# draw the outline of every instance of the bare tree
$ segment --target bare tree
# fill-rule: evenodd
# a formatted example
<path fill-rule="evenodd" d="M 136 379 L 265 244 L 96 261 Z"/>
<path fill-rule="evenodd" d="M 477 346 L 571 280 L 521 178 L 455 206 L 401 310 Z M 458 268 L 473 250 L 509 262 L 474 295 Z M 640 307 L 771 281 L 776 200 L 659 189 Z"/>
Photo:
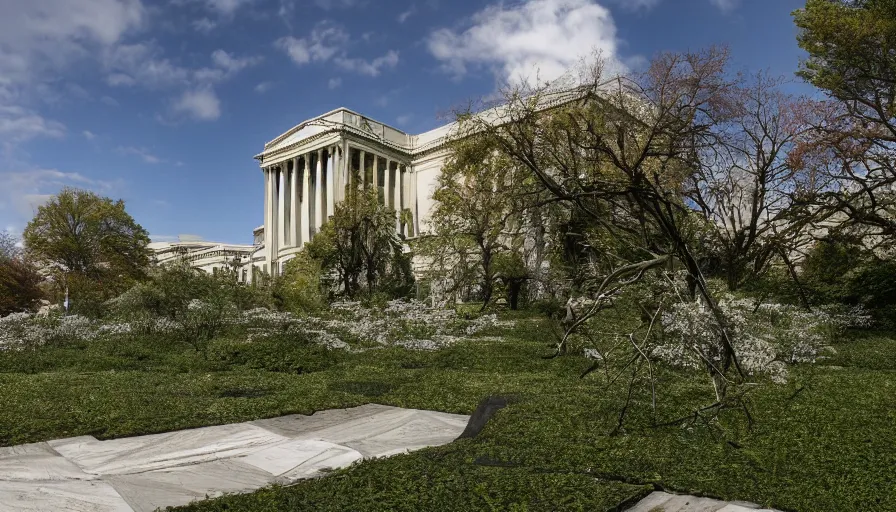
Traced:
<path fill-rule="evenodd" d="M 733 116 L 714 128 L 718 144 L 706 149 L 688 183 L 687 198 L 706 221 L 711 237 L 712 252 L 718 257 L 729 289 L 736 290 L 747 280 L 762 275 L 775 257 L 781 257 L 790 264 L 790 254 L 810 241 L 806 231 L 812 220 L 811 210 L 802 199 L 814 193 L 818 183 L 807 170 L 793 166 L 787 155 L 813 127 L 814 101 L 786 94 L 781 89 L 783 80 L 760 73 L 735 87 L 732 97 Z"/>
<path fill-rule="evenodd" d="M 733 83 L 724 75 L 728 51 L 714 48 L 703 52 L 660 55 L 643 74 L 606 80 L 599 62 L 584 66 L 575 86 L 556 85 L 514 88 L 506 93 L 506 104 L 470 117 L 467 123 L 470 132 L 487 138 L 494 147 L 532 175 L 550 195 L 550 200 L 564 204 L 585 216 L 596 230 L 617 246 L 626 248 L 595 270 L 581 287 L 582 300 L 570 305 L 565 330 L 557 345 L 557 354 L 564 351 L 570 336 L 608 305 L 618 293 L 650 271 L 679 263 L 688 273 L 692 293 L 707 304 L 720 326 L 721 361 L 707 363 L 719 396 L 724 396 L 732 367 L 738 379 L 743 376 L 727 331 L 725 318 L 707 285 L 690 243 L 695 225 L 694 213 L 683 201 L 684 192 L 705 151 L 718 143 L 714 128 L 736 115 Z"/>

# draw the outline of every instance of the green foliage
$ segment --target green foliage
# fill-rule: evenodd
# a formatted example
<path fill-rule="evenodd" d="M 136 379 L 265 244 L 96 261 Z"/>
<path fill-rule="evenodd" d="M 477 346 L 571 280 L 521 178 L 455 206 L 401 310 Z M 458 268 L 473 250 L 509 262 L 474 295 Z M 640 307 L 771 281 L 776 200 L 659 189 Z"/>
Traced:
<path fill-rule="evenodd" d="M 333 366 L 343 359 L 344 352 L 331 350 L 319 344 L 303 339 L 299 335 L 281 334 L 254 340 L 250 343 L 242 342 L 226 342 L 216 349 L 215 359 L 220 360 L 228 366 L 243 366 L 254 369 L 280 373 L 300 374 L 321 371 Z"/>
<path fill-rule="evenodd" d="M 477 287 L 485 309 L 493 297 L 496 285 L 500 280 L 505 284 L 510 301 L 515 309 L 523 284 L 529 275 L 520 252 L 526 228 L 525 223 L 527 201 L 535 199 L 533 178 L 509 158 L 495 152 L 488 138 L 473 135 L 452 141 L 450 155 L 440 174 L 433 197 L 435 204 L 429 222 L 432 231 L 416 246 L 422 258 L 426 260 L 429 277 L 447 286 L 447 292 L 453 297 L 467 298 L 472 288 Z"/>
<path fill-rule="evenodd" d="M 294 258 L 288 261 L 281 276 L 275 282 L 275 292 L 282 300 L 281 309 L 297 313 L 307 313 L 319 310 L 326 305 L 327 297 L 322 287 L 323 274 L 320 261 L 310 256 L 310 252 L 306 250 L 296 254 Z M 315 250 L 319 250 L 321 245 L 317 245 Z"/>
<path fill-rule="evenodd" d="M 379 203 L 377 193 L 374 189 L 364 190 L 350 188 L 344 201 L 336 205 L 335 213 L 306 246 L 306 250 L 311 258 L 319 261 L 324 274 L 335 274 L 337 278 L 335 285 L 342 294 L 353 299 L 362 294 L 368 296 L 381 292 L 393 297 L 407 296 L 413 288 L 413 277 L 409 255 L 404 253 L 395 229 L 396 215 L 393 210 Z"/>
<path fill-rule="evenodd" d="M 850 103 L 857 114 L 867 114 L 869 118 L 891 123 L 896 114 L 896 93 L 891 85 L 896 72 L 896 0 L 807 0 L 805 8 L 793 12 L 796 25 L 800 30 L 798 37 L 799 46 L 809 54 L 809 58 L 803 61 L 799 74 L 817 87 L 826 91 L 836 98 Z"/>
<path fill-rule="evenodd" d="M 137 280 L 142 278 L 149 263 L 148 234 L 125 210 L 124 202 L 102 197 L 85 190 L 65 188 L 40 208 L 24 230 L 24 242 L 27 253 L 38 265 L 50 269 L 57 285 L 56 296 L 60 301 L 67 284 L 72 302 L 84 313 L 101 314 L 101 303 L 129 288 Z"/>
<path fill-rule="evenodd" d="M 893 321 L 892 314 L 896 308 L 896 259 L 881 259 L 865 249 L 856 240 L 840 237 L 835 237 L 819 241 L 807 254 L 800 276 L 801 281 L 807 290 L 812 301 L 817 304 L 837 303 L 851 305 L 861 305 L 872 313 L 877 322 L 890 326 Z"/>

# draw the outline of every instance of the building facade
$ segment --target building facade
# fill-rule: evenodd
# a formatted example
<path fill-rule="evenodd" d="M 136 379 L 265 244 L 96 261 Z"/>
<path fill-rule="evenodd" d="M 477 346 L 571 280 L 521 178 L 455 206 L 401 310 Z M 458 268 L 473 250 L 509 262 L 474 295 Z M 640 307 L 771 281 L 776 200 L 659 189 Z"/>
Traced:
<path fill-rule="evenodd" d="M 453 127 L 453 123 L 419 135 L 411 135 L 345 108 L 339 108 L 298 125 L 266 144 L 263 152 L 254 157 L 260 164 L 264 186 L 264 226 L 255 233 L 261 240 L 250 260 L 254 270 L 267 272 L 273 275 L 280 273 L 284 263 L 293 257 L 315 234 L 345 196 L 346 187 L 353 186 L 376 189 L 381 203 L 404 215 L 396 215 L 396 230 L 410 239 L 425 229 L 433 191 L 447 155 L 445 143 Z M 406 223 L 399 222 L 400 217 L 410 220 Z"/>

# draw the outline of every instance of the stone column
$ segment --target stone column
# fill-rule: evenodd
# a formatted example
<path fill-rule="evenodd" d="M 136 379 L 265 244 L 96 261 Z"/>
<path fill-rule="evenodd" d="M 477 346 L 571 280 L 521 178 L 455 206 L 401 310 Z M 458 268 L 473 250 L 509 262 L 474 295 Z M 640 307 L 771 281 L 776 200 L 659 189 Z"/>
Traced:
<path fill-rule="evenodd" d="M 378 164 L 379 158 L 377 154 L 373 154 L 372 171 L 372 175 L 371 177 L 374 190 L 376 197 L 378 203 L 379 201 L 379 185 Z"/>
<path fill-rule="evenodd" d="M 343 180 L 340 189 L 340 199 L 344 201 L 346 196 L 346 188 L 351 182 L 350 176 L 351 158 L 351 152 L 347 141 L 343 141 L 343 150 L 341 160 Z"/>
<path fill-rule="evenodd" d="M 359 159 L 359 177 L 360 183 L 356 187 L 359 185 L 366 190 L 367 185 L 366 180 L 365 157 L 366 157 L 364 150 L 359 150 L 360 154 Z"/>
<path fill-rule="evenodd" d="M 271 241 L 270 236 L 272 227 L 271 208 L 272 204 L 271 197 L 271 191 L 270 168 L 263 168 L 264 188 L 264 220 L 263 218 L 264 230 L 265 258 L 269 260 L 270 258 L 270 253 Z"/>
<path fill-rule="evenodd" d="M 300 247 L 303 245 L 301 217 L 302 204 L 301 199 L 301 172 L 299 168 L 299 157 L 293 158 L 293 167 L 291 175 L 291 215 L 290 219 L 291 223 L 291 235 L 294 246 Z"/>
<path fill-rule="evenodd" d="M 286 246 L 285 213 L 285 182 L 284 164 L 282 162 L 278 167 L 277 176 L 278 210 L 277 209 L 278 223 L 278 250 L 282 247 Z"/>
<path fill-rule="evenodd" d="M 399 161 L 396 165 L 395 174 L 395 178 L 393 186 L 394 189 L 393 206 L 396 212 L 396 231 L 400 232 L 401 199 L 401 164 Z"/>
<path fill-rule="evenodd" d="M 410 196 L 408 207 L 412 213 L 412 221 L 414 236 L 419 236 L 419 231 L 418 233 L 419 225 L 417 211 L 417 182 L 416 173 L 412 168 L 408 168 L 408 177 L 410 192 L 409 196 Z"/>
<path fill-rule="evenodd" d="M 326 206 L 325 220 L 334 214 L 334 210 L 335 200 L 334 195 L 336 188 L 334 182 L 335 174 L 334 170 L 336 161 L 337 160 L 336 155 L 335 146 L 328 148 L 328 158 L 325 178 Z"/>
<path fill-rule="evenodd" d="M 390 207 L 390 202 L 391 198 L 390 187 L 391 179 L 390 181 L 391 167 L 391 160 L 387 158 L 386 161 L 386 167 L 384 177 L 384 184 L 383 205 L 388 208 Z"/>
<path fill-rule="evenodd" d="M 319 149 L 317 152 L 317 160 L 316 164 L 314 194 L 315 192 L 314 203 L 314 220 L 315 234 L 318 231 L 322 223 L 322 207 L 323 203 L 322 176 L 323 150 Z"/>
<path fill-rule="evenodd" d="M 275 265 L 279 248 L 279 219 L 279 168 L 273 167 L 269 171 L 270 195 L 270 214 L 271 218 L 270 227 L 270 233 L 266 233 L 266 240 L 270 242 L 268 249 L 269 254 L 268 261 L 268 270 L 272 276 L 275 272 Z"/>
<path fill-rule="evenodd" d="M 283 163 L 283 197 L 284 203 L 283 210 L 284 214 L 282 221 L 284 235 L 283 242 L 283 247 L 291 247 L 295 245 L 292 235 L 292 225 L 291 221 L 292 215 L 292 188 L 293 186 L 292 175 L 289 164 L 290 160 Z"/>
<path fill-rule="evenodd" d="M 309 242 L 311 238 L 310 231 L 310 225 L 309 214 L 311 205 L 309 200 L 310 178 L 310 153 L 304 156 L 304 169 L 302 175 L 302 191 L 301 222 L 302 244 Z"/>

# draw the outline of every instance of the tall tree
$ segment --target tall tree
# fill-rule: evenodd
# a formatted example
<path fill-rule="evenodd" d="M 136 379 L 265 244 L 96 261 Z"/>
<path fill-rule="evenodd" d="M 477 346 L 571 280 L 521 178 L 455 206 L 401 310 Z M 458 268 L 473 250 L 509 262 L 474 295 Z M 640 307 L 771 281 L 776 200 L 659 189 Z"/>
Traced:
<path fill-rule="evenodd" d="M 126 212 L 124 201 L 116 201 L 85 190 L 65 188 L 38 209 L 37 213 L 24 230 L 24 243 L 27 254 L 39 266 L 54 274 L 60 274 L 57 281 L 70 280 L 84 286 L 93 283 L 96 287 L 92 294 L 98 300 L 121 292 L 135 279 L 143 277 L 150 260 L 149 239 L 147 232 Z"/>
<path fill-rule="evenodd" d="M 500 280 L 506 281 L 511 291 L 511 302 L 515 303 L 524 273 L 510 264 L 495 265 L 513 253 L 521 260 L 520 252 L 527 220 L 526 202 L 530 195 L 527 190 L 527 180 L 531 181 L 529 173 L 515 164 L 510 158 L 496 151 L 486 138 L 464 133 L 461 129 L 451 144 L 451 152 L 438 180 L 433 196 L 435 203 L 429 222 L 431 228 L 419 245 L 418 253 L 426 259 L 429 273 L 452 293 L 478 286 L 484 310 L 493 298 L 496 283 Z"/>
<path fill-rule="evenodd" d="M 565 333 L 558 343 L 558 353 L 564 349 L 571 334 L 605 308 L 621 290 L 651 270 L 665 268 L 676 260 L 687 270 L 693 292 L 701 297 L 721 327 L 719 331 L 720 360 L 706 364 L 719 395 L 724 396 L 731 368 L 742 375 L 726 326 L 726 320 L 707 284 L 692 246 L 694 216 L 683 200 L 685 186 L 703 151 L 718 142 L 713 128 L 733 115 L 731 106 L 732 82 L 726 75 L 727 50 L 711 49 L 705 52 L 660 55 L 644 73 L 634 77 L 605 80 L 600 65 L 584 67 L 575 87 L 568 89 L 557 83 L 533 89 L 522 88 L 511 91 L 506 98 L 507 105 L 473 117 L 476 132 L 488 138 L 491 145 L 521 168 L 527 169 L 556 201 L 562 202 L 588 219 L 591 225 L 627 251 L 615 253 L 616 258 L 587 278 L 581 289 L 586 298 L 577 312 L 571 312 Z"/>
<path fill-rule="evenodd" d="M 828 94 L 830 101 L 819 110 L 823 116 L 814 133 L 793 154 L 794 162 L 826 177 L 828 187 L 814 200 L 817 210 L 833 215 L 841 229 L 856 229 L 868 240 L 882 241 L 891 244 L 896 240 L 896 92 L 896 0 L 808 0 L 805 7 L 794 12 L 799 44 L 808 54 L 798 74 Z"/>
<path fill-rule="evenodd" d="M 410 267 L 410 257 L 403 253 L 402 243 L 395 230 L 396 213 L 379 202 L 376 191 L 348 188 L 345 200 L 336 205 L 335 213 L 322 227 L 320 231 L 306 247 L 310 256 L 321 262 L 324 271 L 336 273 L 341 291 L 351 299 L 363 292 L 369 296 L 379 291 L 388 291 L 393 294 L 403 295 L 409 292 L 413 279 Z"/>
<path fill-rule="evenodd" d="M 714 128 L 719 143 L 705 149 L 696 172 L 691 176 L 686 191 L 688 199 L 706 220 L 706 227 L 710 234 L 710 251 L 719 260 L 729 289 L 736 290 L 746 281 L 760 276 L 767 270 L 773 258 L 782 257 L 789 262 L 790 254 L 809 243 L 806 230 L 812 218 L 802 199 L 815 192 L 817 181 L 803 169 L 796 168 L 788 157 L 791 151 L 813 127 L 813 101 L 784 93 L 781 88 L 783 81 L 761 73 L 732 88 L 732 117 Z"/>

